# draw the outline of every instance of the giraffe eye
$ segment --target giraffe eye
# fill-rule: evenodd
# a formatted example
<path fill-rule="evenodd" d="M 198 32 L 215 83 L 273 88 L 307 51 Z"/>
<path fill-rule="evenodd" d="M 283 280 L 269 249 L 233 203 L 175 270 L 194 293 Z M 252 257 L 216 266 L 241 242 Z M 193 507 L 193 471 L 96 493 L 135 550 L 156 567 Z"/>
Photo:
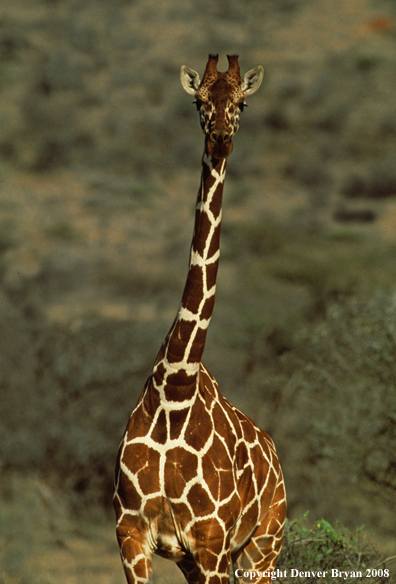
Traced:
<path fill-rule="evenodd" d="M 247 107 L 247 104 L 244 102 L 240 102 L 238 106 L 241 113 L 243 112 L 245 107 Z"/>
<path fill-rule="evenodd" d="M 200 110 L 202 105 L 202 101 L 201 101 L 197 99 L 192 103 L 196 105 L 197 111 L 199 111 Z"/>

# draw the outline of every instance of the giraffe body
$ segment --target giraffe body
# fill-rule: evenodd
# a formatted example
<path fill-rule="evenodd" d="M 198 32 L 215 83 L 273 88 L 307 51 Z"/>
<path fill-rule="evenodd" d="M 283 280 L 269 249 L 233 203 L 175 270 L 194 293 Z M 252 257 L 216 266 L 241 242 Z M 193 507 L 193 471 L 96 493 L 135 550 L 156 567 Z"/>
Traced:
<path fill-rule="evenodd" d="M 265 573 L 257 582 L 269 582 L 268 572 L 274 569 L 281 545 L 286 509 L 286 501 L 282 474 L 272 439 L 222 396 L 215 380 L 202 364 L 202 357 L 208 326 L 213 312 L 219 253 L 222 197 L 227 158 L 232 149 L 232 136 L 238 126 L 238 117 L 246 96 L 256 90 L 261 81 L 259 68 L 247 73 L 242 84 L 236 57 L 229 57 L 229 70 L 225 74 L 216 72 L 217 57 L 210 57 L 201 83 L 195 71 L 182 67 L 182 84 L 188 92 L 195 95 L 206 139 L 188 275 L 179 311 L 157 357 L 151 374 L 131 416 L 120 448 L 117 462 L 114 501 L 117 520 L 117 535 L 128 584 L 146 584 L 151 581 L 153 553 L 175 561 L 190 584 L 227 584 L 231 567 Z"/>

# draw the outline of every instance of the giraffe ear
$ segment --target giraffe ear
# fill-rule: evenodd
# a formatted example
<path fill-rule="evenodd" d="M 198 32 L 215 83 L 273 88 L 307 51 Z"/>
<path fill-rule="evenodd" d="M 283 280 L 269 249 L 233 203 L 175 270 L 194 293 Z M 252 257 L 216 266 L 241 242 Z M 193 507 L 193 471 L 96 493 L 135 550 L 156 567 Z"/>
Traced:
<path fill-rule="evenodd" d="M 200 79 L 199 74 L 195 71 L 191 69 L 186 66 L 182 66 L 180 74 L 181 83 L 185 91 L 190 95 L 194 96 L 199 87 Z"/>
<path fill-rule="evenodd" d="M 264 74 L 264 70 L 262 66 L 258 66 L 245 74 L 241 87 L 242 91 L 246 96 L 251 95 L 256 92 L 259 88 L 261 84 Z"/>

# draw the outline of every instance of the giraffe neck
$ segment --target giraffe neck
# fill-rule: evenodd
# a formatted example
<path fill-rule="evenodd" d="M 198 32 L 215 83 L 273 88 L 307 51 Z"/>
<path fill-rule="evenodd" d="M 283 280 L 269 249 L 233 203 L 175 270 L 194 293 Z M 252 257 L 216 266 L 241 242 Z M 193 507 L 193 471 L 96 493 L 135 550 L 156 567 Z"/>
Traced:
<path fill-rule="evenodd" d="M 226 167 L 226 159 L 213 159 L 205 151 L 203 156 L 201 182 L 197 200 L 193 238 L 191 248 L 188 274 L 179 311 L 157 358 L 153 372 L 154 387 L 160 390 L 162 401 L 183 401 L 195 391 L 197 378 L 205 344 L 207 331 L 213 312 L 214 307 L 217 271 L 218 270 L 222 203 L 222 197 Z"/>

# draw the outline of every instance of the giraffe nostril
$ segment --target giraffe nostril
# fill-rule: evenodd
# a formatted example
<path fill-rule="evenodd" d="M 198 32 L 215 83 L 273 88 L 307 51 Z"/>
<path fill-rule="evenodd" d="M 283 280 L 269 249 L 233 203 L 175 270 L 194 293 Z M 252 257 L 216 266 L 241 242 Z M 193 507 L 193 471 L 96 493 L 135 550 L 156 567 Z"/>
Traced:
<path fill-rule="evenodd" d="M 214 143 L 229 143 L 231 139 L 231 136 L 229 132 L 220 130 L 213 130 L 209 135 L 209 140 Z"/>

